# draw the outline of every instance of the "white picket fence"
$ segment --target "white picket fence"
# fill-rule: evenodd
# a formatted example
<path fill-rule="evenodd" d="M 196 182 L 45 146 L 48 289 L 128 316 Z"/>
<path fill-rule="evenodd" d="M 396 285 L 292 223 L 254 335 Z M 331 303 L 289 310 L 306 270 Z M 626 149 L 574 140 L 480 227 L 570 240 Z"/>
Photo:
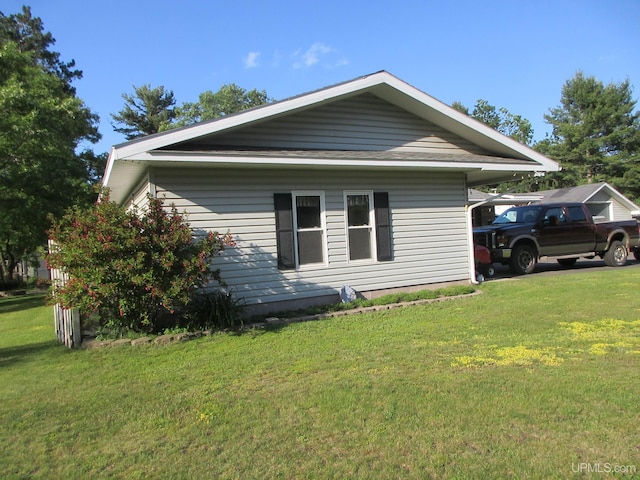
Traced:
<path fill-rule="evenodd" d="M 82 343 L 82 338 L 80 316 L 78 309 L 66 309 L 58 304 L 53 306 L 54 312 L 54 325 L 56 336 L 59 342 L 70 348 L 79 348 Z M 51 280 L 53 285 L 58 284 L 64 284 L 68 278 L 62 271 L 55 269 L 51 269 Z M 50 240 L 49 247 L 50 252 L 55 246 Z"/>

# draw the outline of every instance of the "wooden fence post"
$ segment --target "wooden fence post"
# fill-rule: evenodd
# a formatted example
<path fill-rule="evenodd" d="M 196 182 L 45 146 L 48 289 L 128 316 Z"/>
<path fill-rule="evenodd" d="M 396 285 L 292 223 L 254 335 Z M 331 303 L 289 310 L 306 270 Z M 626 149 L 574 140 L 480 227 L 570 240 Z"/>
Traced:
<path fill-rule="evenodd" d="M 66 309 L 58 304 L 53 306 L 54 320 L 54 328 L 58 341 L 69 348 L 80 348 L 82 341 L 80 314 L 77 309 Z M 63 284 L 68 280 L 68 276 L 61 271 L 56 269 L 51 269 L 51 277 L 52 285 Z M 49 244 L 49 251 L 55 248 L 55 245 L 50 239 Z"/>

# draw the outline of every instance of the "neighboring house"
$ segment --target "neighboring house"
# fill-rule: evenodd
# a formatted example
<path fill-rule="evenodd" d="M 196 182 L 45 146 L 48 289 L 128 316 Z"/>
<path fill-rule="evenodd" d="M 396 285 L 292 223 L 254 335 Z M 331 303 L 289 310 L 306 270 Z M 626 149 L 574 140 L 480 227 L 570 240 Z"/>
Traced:
<path fill-rule="evenodd" d="M 610 221 L 628 220 L 640 216 L 640 207 L 627 198 L 606 182 L 600 182 L 598 183 L 588 184 L 575 187 L 536 192 L 536 194 L 541 196 L 541 203 L 562 202 L 578 202 L 585 203 L 591 212 L 595 220 Z"/>
<path fill-rule="evenodd" d="M 512 206 L 533 203 L 578 202 L 586 204 L 593 216 L 595 221 L 609 221 L 628 220 L 634 218 L 640 218 L 640 207 L 627 198 L 606 182 L 599 183 L 521 194 L 492 195 L 475 189 L 469 189 L 468 194 L 469 204 L 473 205 L 482 202 L 487 202 L 474 210 L 473 217 L 474 225 L 484 225 L 488 224 L 503 211 Z"/>
<path fill-rule="evenodd" d="M 560 170 L 557 163 L 457 111 L 384 71 L 222 118 L 130 141 L 111 148 L 103 182 L 110 190 L 113 201 L 144 206 L 147 193 L 164 199 L 186 213 L 192 228 L 197 232 L 229 229 L 238 244 L 214 260 L 235 295 L 244 298 L 252 312 L 267 312 L 336 300 L 344 284 L 369 297 L 394 289 L 407 289 L 448 282 L 474 280 L 470 217 L 466 210 L 468 187 L 505 181 L 519 176 Z"/>

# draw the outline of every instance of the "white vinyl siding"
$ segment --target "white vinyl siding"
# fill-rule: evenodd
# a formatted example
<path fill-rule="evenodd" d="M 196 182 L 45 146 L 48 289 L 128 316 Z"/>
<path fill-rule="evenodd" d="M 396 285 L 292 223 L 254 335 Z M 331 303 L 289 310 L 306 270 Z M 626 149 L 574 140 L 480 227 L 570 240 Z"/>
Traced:
<path fill-rule="evenodd" d="M 154 173 L 157 196 L 165 199 L 167 205 L 174 203 L 178 210 L 187 212 L 189 221 L 196 234 L 216 230 L 223 233 L 229 229 L 238 245 L 224 252 L 213 264 L 221 270 L 222 277 L 238 296 L 244 297 L 248 304 L 336 294 L 342 285 L 349 284 L 358 291 L 367 291 L 468 279 L 467 240 L 465 221 L 465 188 L 463 175 L 427 172 L 397 172 L 385 171 L 329 172 L 298 170 L 252 170 L 251 175 L 237 169 L 186 169 L 182 171 L 159 169 Z M 278 269 L 273 194 L 279 192 L 297 192 L 303 190 L 324 192 L 326 231 L 326 267 L 283 271 Z M 391 220 L 393 261 L 357 263 L 348 261 L 347 240 L 345 233 L 345 191 L 388 191 Z"/>
<path fill-rule="evenodd" d="M 614 221 L 629 220 L 633 218 L 630 210 L 614 197 L 610 195 L 604 189 L 589 199 L 588 203 L 589 207 L 592 211 L 596 208 L 601 212 L 601 216 L 604 216 L 606 221 Z"/>
<path fill-rule="evenodd" d="M 611 198 L 611 205 L 613 213 L 612 218 L 613 221 L 631 220 L 632 218 L 631 211 L 614 198 Z"/>
<path fill-rule="evenodd" d="M 151 185 L 147 178 L 145 178 L 134 192 L 131 198 L 130 202 L 128 206 L 130 208 L 136 207 L 140 211 L 144 211 L 148 206 L 148 195 L 151 194 Z"/>
<path fill-rule="evenodd" d="M 226 146 L 250 148 L 260 148 L 328 150 L 402 151 L 407 152 L 461 153 L 488 154 L 488 152 L 468 141 L 432 123 L 418 117 L 371 94 L 365 94 L 341 100 L 306 111 L 239 130 L 238 133 L 227 133 L 210 138 L 206 137 L 188 144 L 192 148 L 206 149 Z"/>

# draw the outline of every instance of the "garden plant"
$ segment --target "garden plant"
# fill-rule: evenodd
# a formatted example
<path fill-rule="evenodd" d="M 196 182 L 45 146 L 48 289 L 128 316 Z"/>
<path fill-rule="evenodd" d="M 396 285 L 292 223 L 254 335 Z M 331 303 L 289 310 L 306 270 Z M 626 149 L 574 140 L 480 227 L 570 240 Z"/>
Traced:
<path fill-rule="evenodd" d="M 127 209 L 109 200 L 108 192 L 104 192 L 98 203 L 90 208 L 75 207 L 51 227 L 49 235 L 53 243 L 52 250 L 47 259 L 50 267 L 61 270 L 68 276 L 68 282 L 53 284 L 49 301 L 67 308 L 76 308 L 83 314 L 97 314 L 102 326 L 118 333 L 133 332 L 157 332 L 177 325 L 177 313 L 183 311 L 198 291 L 212 282 L 223 285 L 219 270 L 211 268 L 212 260 L 225 249 L 234 245 L 230 233 L 209 232 L 196 238 L 185 218 L 172 205 L 170 210 L 164 208 L 162 200 L 148 197 L 148 206 L 143 210 L 135 208 Z"/>

